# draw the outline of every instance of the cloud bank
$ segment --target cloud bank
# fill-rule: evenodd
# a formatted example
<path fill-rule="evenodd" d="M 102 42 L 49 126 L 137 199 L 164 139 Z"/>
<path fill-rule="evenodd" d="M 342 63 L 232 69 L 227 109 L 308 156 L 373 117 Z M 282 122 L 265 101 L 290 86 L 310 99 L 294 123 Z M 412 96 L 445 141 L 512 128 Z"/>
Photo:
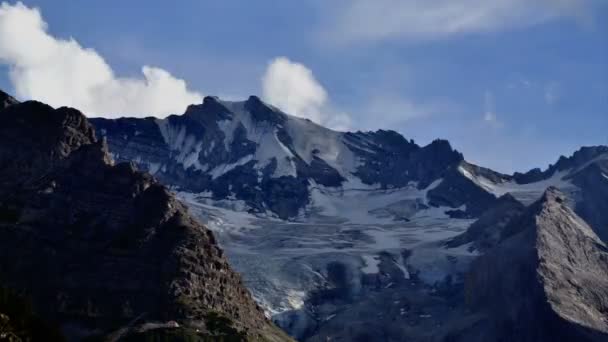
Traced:
<path fill-rule="evenodd" d="M 333 40 L 346 42 L 361 41 L 370 41 L 393 38 L 422 39 L 439 38 L 452 35 L 496 31 L 511 28 L 526 27 L 556 19 L 568 17 L 577 19 L 584 18 L 589 8 L 597 1 L 593 0 L 443 0 L 373 0 L 351 0 L 343 7 L 337 7 L 328 22 Z"/>
<path fill-rule="evenodd" d="M 350 119 L 347 114 L 335 111 L 330 107 L 327 93 L 323 86 L 316 79 L 311 70 L 302 64 L 291 61 L 285 57 L 278 57 L 270 62 L 262 78 L 263 99 L 287 113 L 300 117 L 309 119 L 319 124 L 338 130 L 347 130 L 350 126 Z"/>
<path fill-rule="evenodd" d="M 142 77 L 138 78 L 117 77 L 112 69 L 96 51 L 82 47 L 78 42 L 71 38 L 66 40 L 51 36 L 47 31 L 47 25 L 37 8 L 30 8 L 19 2 L 13 5 L 6 3 L 0 4 L 0 63 L 8 65 L 10 79 L 19 98 L 40 100 L 55 106 L 68 105 L 79 109 L 88 115 L 119 116 L 123 115 L 136 116 L 163 116 L 184 111 L 187 105 L 203 101 L 201 94 L 189 90 L 184 80 L 176 78 L 163 69 L 147 66 L 142 67 Z"/>

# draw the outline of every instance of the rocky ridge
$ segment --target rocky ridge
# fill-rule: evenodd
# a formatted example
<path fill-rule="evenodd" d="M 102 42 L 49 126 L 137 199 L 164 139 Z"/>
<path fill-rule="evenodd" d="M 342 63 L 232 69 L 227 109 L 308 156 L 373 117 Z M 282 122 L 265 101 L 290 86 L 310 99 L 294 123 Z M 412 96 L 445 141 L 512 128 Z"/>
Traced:
<path fill-rule="evenodd" d="M 18 103 L 3 93 L 0 132 L 0 283 L 18 295 L 28 298 L 35 312 L 46 320 L 61 327 L 63 333 L 73 339 L 106 335 L 114 339 L 141 334 L 163 334 L 167 331 L 188 331 L 191 337 L 230 334 L 245 339 L 276 341 L 290 340 L 267 320 L 242 283 L 240 276 L 232 270 L 212 233 L 188 214 L 186 207 L 152 177 L 139 172 L 129 163 L 112 164 L 105 142 L 97 139 L 93 127 L 79 111 L 68 108 L 54 109 L 42 103 L 30 101 Z"/>
<path fill-rule="evenodd" d="M 463 157 L 444 140 L 436 140 L 423 148 L 393 131 L 359 132 L 335 132 L 307 120 L 290 116 L 252 96 L 244 102 L 223 101 L 213 97 L 206 97 L 202 104 L 190 106 L 183 115 L 172 115 L 162 120 L 151 118 L 140 119 L 126 118 L 112 120 L 97 118 L 91 120 L 100 135 L 106 137 L 113 156 L 117 161 L 132 161 L 140 168 L 151 173 L 162 182 L 174 186 L 180 190 L 195 193 L 208 193 L 215 200 L 230 198 L 244 201 L 253 212 L 274 214 L 283 219 L 296 217 L 310 202 L 311 189 L 316 187 L 347 189 L 383 189 L 400 188 L 414 183 L 420 190 L 447 174 L 458 179 L 460 192 L 443 195 L 443 187 L 434 191 L 436 203 L 448 203 L 457 207 L 468 203 L 468 215 L 478 214 L 492 197 L 471 191 L 463 198 L 462 193 L 471 189 L 472 183 L 455 172 Z M 485 197 L 478 200 L 477 195 Z"/>
<path fill-rule="evenodd" d="M 529 208 L 504 231 L 501 243 L 474 262 L 468 277 L 466 287 L 468 303 L 473 308 L 486 314 L 486 319 L 467 333 L 478 335 L 483 331 L 483 340 L 554 341 L 605 341 L 608 337 L 608 275 L 608 249 L 588 225 L 565 204 L 567 198 L 555 188 L 549 188 L 540 200 Z"/>

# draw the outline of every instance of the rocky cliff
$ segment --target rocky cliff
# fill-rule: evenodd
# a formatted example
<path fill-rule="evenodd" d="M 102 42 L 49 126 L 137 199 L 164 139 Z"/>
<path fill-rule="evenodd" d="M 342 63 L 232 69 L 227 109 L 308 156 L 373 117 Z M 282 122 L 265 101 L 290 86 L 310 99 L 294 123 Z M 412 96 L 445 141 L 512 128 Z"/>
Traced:
<path fill-rule="evenodd" d="M 549 188 L 541 199 L 529 208 L 507 228 L 497 247 L 475 261 L 470 272 L 466 286 L 468 303 L 476 310 L 485 314 L 486 318 L 468 332 L 462 340 L 471 341 L 473 335 L 482 335 L 481 341 L 606 341 L 608 337 L 608 249 L 588 225 L 565 204 L 567 198 L 555 188 Z"/>
<path fill-rule="evenodd" d="M 447 242 L 446 246 L 450 248 L 455 248 L 469 243 L 469 249 L 484 252 L 494 247 L 498 244 L 502 237 L 503 232 L 514 219 L 519 217 L 525 209 L 524 205 L 518 201 L 511 195 L 507 193 L 499 198 L 494 205 L 484 212 L 464 233 L 457 236 Z"/>
<path fill-rule="evenodd" d="M 28 300 L 36 314 L 52 324 L 60 327 L 64 335 L 72 339 L 96 336 L 109 336 L 111 340 L 141 336 L 174 334 L 202 339 L 206 336 L 231 336 L 235 338 L 278 341 L 289 340 L 267 320 L 242 283 L 240 276 L 232 270 L 210 231 L 188 215 L 186 208 L 163 186 L 150 176 L 139 172 L 130 163 L 112 164 L 105 142 L 97 139 L 93 127 L 79 111 L 68 108 L 55 109 L 38 102 L 19 103 L 3 95 L 0 123 L 0 282 L 13 293 Z"/>

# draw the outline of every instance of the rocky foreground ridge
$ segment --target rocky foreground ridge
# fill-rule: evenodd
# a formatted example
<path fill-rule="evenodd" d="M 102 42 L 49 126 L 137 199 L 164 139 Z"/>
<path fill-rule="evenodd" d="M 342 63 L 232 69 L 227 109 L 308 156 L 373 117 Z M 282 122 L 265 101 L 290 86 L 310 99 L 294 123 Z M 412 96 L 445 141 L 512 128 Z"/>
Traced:
<path fill-rule="evenodd" d="M 1 93 L 0 126 L 0 287 L 0 328 L 5 336 L 30 340 L 38 329 L 26 331 L 31 322 L 41 322 L 60 339 L 132 340 L 169 337 L 173 340 L 208 340 L 223 337 L 232 340 L 286 341 L 291 340 L 269 322 L 242 283 L 240 276 L 232 270 L 212 233 L 188 214 L 186 209 L 169 191 L 150 176 L 139 172 L 130 163 L 112 164 L 105 142 L 97 139 L 93 127 L 82 113 L 70 108 L 54 109 L 47 105 L 31 101 L 19 103 L 5 93 Z M 28 308 L 16 307 L 16 303 L 27 303 Z"/>
<path fill-rule="evenodd" d="M 608 341 L 608 249 L 588 225 L 567 206 L 565 195 L 555 188 L 549 188 L 541 198 L 501 231 L 500 242 L 496 247 L 475 261 L 469 273 L 465 288 L 468 304 L 475 310 L 484 314 L 484 318 L 466 333 L 462 340 L 474 340 L 473 336 L 481 336 L 481 340 L 492 341 Z"/>

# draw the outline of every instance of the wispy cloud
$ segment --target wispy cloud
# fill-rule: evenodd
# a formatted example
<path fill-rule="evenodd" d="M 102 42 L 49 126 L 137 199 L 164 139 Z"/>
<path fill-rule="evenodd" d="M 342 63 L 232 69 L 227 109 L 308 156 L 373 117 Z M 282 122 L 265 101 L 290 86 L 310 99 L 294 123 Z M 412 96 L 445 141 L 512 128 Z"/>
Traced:
<path fill-rule="evenodd" d="M 292 61 L 285 57 L 279 57 L 272 60 L 262 78 L 263 98 L 287 113 L 308 119 L 331 128 L 342 130 L 350 128 L 350 117 L 346 114 L 330 107 L 328 95 L 325 89 L 314 76 L 312 71 L 303 64 Z"/>
<path fill-rule="evenodd" d="M 495 101 L 493 92 L 487 91 L 484 94 L 484 104 L 483 121 L 487 124 L 493 127 L 501 127 L 502 123 L 497 118 Z"/>
<path fill-rule="evenodd" d="M 4 3 L 0 4 L 0 63 L 8 65 L 10 72 L 10 77 L 18 97 L 43 101 L 55 106 L 67 105 L 75 107 L 90 115 L 116 116 L 121 115 L 163 116 L 169 114 L 182 112 L 188 104 L 202 101 L 202 95 L 188 89 L 186 82 L 173 76 L 166 70 L 149 66 L 142 66 L 142 76 L 138 78 L 118 77 L 104 59 L 94 50 L 82 47 L 75 39 L 62 39 L 54 37 L 47 32 L 47 24 L 37 8 L 30 8 L 18 1 L 15 5 Z"/>
<path fill-rule="evenodd" d="M 343 6 L 337 6 L 327 22 L 331 40 L 343 42 L 370 41 L 395 38 L 418 39 L 432 39 L 455 35 L 494 31 L 531 26 L 559 18 L 584 18 L 596 1 L 592 0 L 469 0 L 373 0 L 354 0 L 345 2 Z"/>

